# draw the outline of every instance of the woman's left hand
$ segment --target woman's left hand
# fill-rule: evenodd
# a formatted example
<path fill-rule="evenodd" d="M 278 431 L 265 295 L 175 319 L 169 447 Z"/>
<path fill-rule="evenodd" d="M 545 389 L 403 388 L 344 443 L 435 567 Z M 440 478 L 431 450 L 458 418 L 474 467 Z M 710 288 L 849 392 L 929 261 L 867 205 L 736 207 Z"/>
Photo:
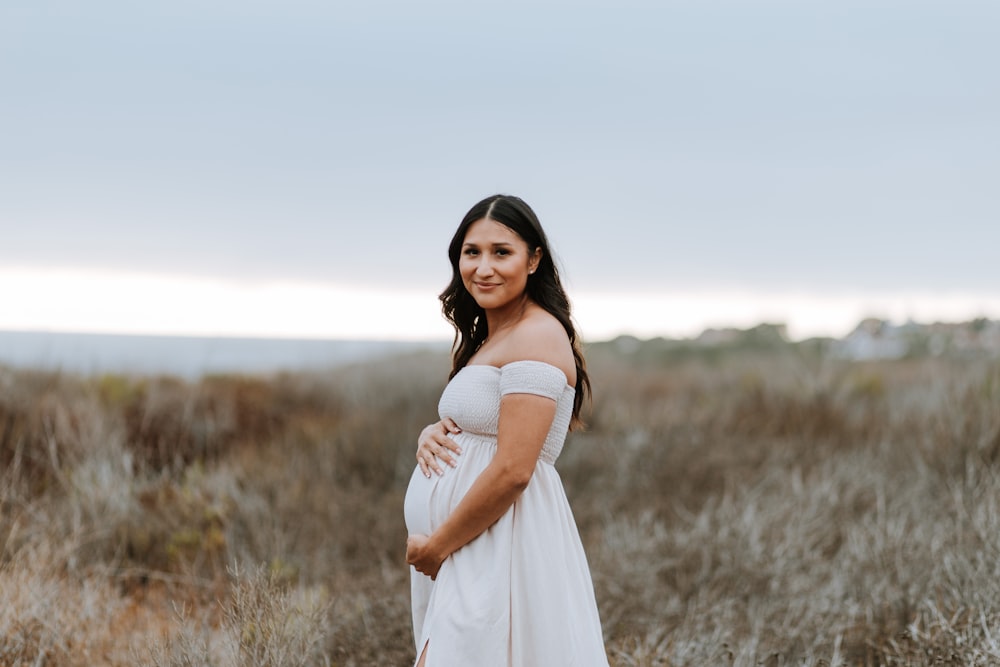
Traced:
<path fill-rule="evenodd" d="M 407 548 L 406 555 L 407 563 L 411 565 L 418 571 L 428 576 L 434 580 L 445 557 L 444 555 L 436 554 L 431 547 L 430 539 L 427 535 L 419 534 L 410 534 L 407 539 Z"/>

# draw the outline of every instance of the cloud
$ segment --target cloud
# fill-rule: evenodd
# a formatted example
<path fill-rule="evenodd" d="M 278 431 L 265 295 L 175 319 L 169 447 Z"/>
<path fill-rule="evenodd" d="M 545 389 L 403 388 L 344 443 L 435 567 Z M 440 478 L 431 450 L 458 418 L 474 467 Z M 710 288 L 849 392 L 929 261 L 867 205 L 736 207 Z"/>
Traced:
<path fill-rule="evenodd" d="M 2 265 L 144 272 L 261 284 L 282 280 L 388 289 L 401 283 L 436 291 L 448 277 L 443 248 L 468 205 L 497 190 L 522 195 L 539 210 L 576 289 L 778 288 L 789 283 L 815 290 L 999 290 L 990 250 L 1000 244 L 1000 203 L 992 190 L 1000 172 L 1000 90 L 987 85 L 1000 48 L 989 32 L 1000 10 L 988 3 L 655 3 L 551 2 L 498 6 L 451 2 L 342 4 L 305 2 L 280 3 L 44 3 L 0 10 L 0 80 L 7 92 L 0 122 L 12 129 L 0 153 Z"/>

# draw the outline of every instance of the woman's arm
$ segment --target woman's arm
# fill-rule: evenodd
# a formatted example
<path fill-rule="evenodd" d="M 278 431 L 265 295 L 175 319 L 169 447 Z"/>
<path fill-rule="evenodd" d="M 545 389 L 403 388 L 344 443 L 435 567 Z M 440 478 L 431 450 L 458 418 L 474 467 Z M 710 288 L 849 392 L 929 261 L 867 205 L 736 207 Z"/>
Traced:
<path fill-rule="evenodd" d="M 407 562 L 421 572 L 434 578 L 441 564 L 449 555 L 475 538 L 497 521 L 513 504 L 529 482 L 556 412 L 556 401 L 542 396 L 512 393 L 503 397 L 500 406 L 497 452 L 491 462 L 478 477 L 452 513 L 431 536 L 411 535 L 407 541 Z"/>

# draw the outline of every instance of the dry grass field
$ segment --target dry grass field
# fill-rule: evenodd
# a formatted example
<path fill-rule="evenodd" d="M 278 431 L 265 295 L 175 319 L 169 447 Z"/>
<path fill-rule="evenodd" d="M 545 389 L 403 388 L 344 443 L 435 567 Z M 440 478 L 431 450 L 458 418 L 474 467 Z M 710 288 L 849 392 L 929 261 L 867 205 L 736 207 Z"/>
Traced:
<path fill-rule="evenodd" d="M 631 349 L 603 343 L 587 350 L 596 392 L 587 431 L 572 434 L 559 465 L 590 558 L 610 661 L 616 665 L 1000 665 L 1000 361 L 977 358 L 921 358 L 865 363 L 836 360 L 812 345 L 746 347 L 698 352 L 649 343 Z M 66 666 L 407 665 L 413 660 L 401 500 L 412 468 L 415 436 L 433 417 L 449 362 L 429 353 L 312 374 L 208 378 L 193 383 L 164 377 L 88 377 L 0 369 L 0 666 Z"/>

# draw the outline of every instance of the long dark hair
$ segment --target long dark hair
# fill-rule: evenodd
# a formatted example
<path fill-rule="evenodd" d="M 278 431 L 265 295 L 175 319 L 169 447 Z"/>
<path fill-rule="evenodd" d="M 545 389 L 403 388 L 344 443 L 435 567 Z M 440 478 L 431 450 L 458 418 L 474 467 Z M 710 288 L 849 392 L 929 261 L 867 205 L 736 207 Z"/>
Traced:
<path fill-rule="evenodd" d="M 453 368 L 449 377 L 454 377 L 469 361 L 488 336 L 485 313 L 465 287 L 460 273 L 459 264 L 463 244 L 469 227 L 474 223 L 485 218 L 504 225 L 519 235 L 527 243 L 530 256 L 541 248 L 541 259 L 534 273 L 529 275 L 525 291 L 530 299 L 555 317 L 561 323 L 569 338 L 576 366 L 576 389 L 573 408 L 573 426 L 581 425 L 579 414 L 585 397 L 590 395 L 591 387 L 579 339 L 571 318 L 569 302 L 561 283 L 546 236 L 534 211 L 521 198 L 498 194 L 486 198 L 474 205 L 463 218 L 450 243 L 448 252 L 453 271 L 451 282 L 439 296 L 444 316 L 456 330 L 452 353 Z"/>

